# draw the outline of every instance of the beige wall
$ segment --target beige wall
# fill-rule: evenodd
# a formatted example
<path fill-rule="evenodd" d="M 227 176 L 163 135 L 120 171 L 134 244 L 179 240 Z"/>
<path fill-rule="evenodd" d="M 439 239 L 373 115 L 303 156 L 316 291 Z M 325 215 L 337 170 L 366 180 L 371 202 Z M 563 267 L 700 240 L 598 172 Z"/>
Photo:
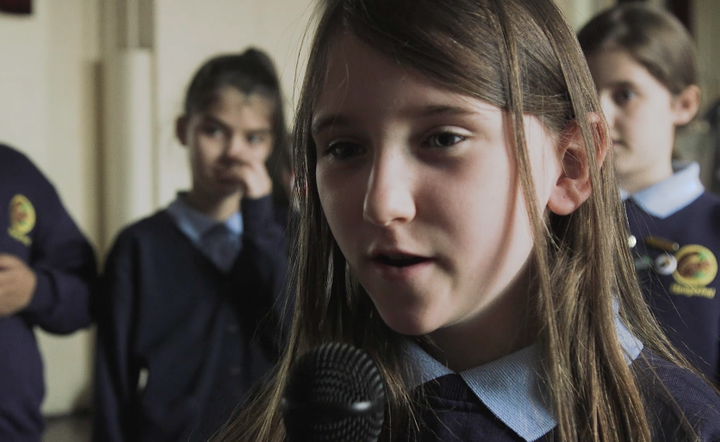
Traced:
<path fill-rule="evenodd" d="M 577 30 L 597 12 L 616 3 L 615 0 L 555 0 L 558 5 L 565 15 L 570 24 Z"/>
<path fill-rule="evenodd" d="M 695 37 L 698 45 L 698 52 L 701 81 L 701 86 L 705 92 L 704 96 L 707 103 L 715 99 L 720 95 L 720 52 L 718 49 L 718 42 L 720 42 L 720 28 L 717 21 L 720 16 L 720 1 L 716 0 L 695 0 L 693 13 Z"/>

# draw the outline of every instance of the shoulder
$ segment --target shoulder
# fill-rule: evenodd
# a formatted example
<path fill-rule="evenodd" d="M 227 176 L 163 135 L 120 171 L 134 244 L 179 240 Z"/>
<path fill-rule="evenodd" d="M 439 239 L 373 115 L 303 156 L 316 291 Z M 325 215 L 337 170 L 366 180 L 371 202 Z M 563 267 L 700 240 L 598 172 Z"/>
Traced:
<path fill-rule="evenodd" d="M 696 200 L 691 203 L 691 205 L 696 205 L 702 207 L 720 208 L 720 196 L 717 195 L 708 191 L 704 191 Z"/>
<path fill-rule="evenodd" d="M 687 419 L 693 430 L 699 433 L 702 441 L 720 440 L 720 396 L 717 391 L 706 382 L 698 375 L 691 371 L 670 362 L 645 349 L 634 364 L 645 400 L 647 411 L 654 422 L 657 430 L 666 436 L 682 433 L 682 420 Z"/>
<path fill-rule="evenodd" d="M 720 196 L 707 191 L 705 191 L 688 208 L 692 208 L 692 217 L 699 220 L 704 220 L 706 231 L 720 232 Z"/>
<path fill-rule="evenodd" d="M 649 350 L 643 350 L 641 356 L 642 360 L 638 360 L 638 367 L 648 382 L 654 382 L 657 387 L 661 384 L 679 401 L 691 406 L 695 405 L 696 399 L 706 405 L 713 405 L 707 409 L 714 409 L 716 413 L 720 413 L 720 397 L 714 389 L 697 374 L 685 368 L 668 361 Z M 653 373 L 656 375 L 651 377 L 649 373 Z"/>
<path fill-rule="evenodd" d="M 720 220 L 720 196 L 706 191 L 698 198 L 698 202 L 708 209 L 716 220 Z"/>
<path fill-rule="evenodd" d="M 0 186 L 7 191 L 17 192 L 25 194 L 32 199 L 34 197 L 46 202 L 50 198 L 57 198 L 55 190 L 53 186 L 48 179 L 41 171 L 26 155 L 19 151 L 6 145 L 0 144 Z"/>
<path fill-rule="evenodd" d="M 2 164 L 6 165 L 9 164 L 17 163 L 32 164 L 28 157 L 19 151 L 9 146 L 0 143 L 0 159 L 2 159 Z"/>
<path fill-rule="evenodd" d="M 113 246 L 113 251 L 120 249 L 124 249 L 131 244 L 143 242 L 148 242 L 155 243 L 164 240 L 168 235 L 175 231 L 174 224 L 170 216 L 164 208 L 152 215 L 135 222 L 127 226 L 120 231 L 117 236 Z"/>
<path fill-rule="evenodd" d="M 707 216 L 716 217 L 720 216 L 720 196 L 704 190 L 697 198 L 677 212 L 679 214 L 683 217 L 692 219 L 703 218 Z"/>
<path fill-rule="evenodd" d="M 23 153 L 13 148 L 6 145 L 0 144 L 0 165 L 2 165 L 3 175 L 7 174 L 18 175 L 25 175 L 29 173 L 35 176 L 45 178 L 33 161 Z"/>

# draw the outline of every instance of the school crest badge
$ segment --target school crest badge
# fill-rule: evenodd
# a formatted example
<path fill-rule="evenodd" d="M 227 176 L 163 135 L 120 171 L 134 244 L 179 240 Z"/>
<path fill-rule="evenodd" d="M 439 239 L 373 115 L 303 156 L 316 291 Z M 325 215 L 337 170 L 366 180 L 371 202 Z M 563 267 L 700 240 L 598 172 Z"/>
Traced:
<path fill-rule="evenodd" d="M 8 208 L 9 216 L 9 221 L 8 234 L 13 238 L 28 246 L 32 243 L 32 239 L 28 235 L 34 227 L 36 222 L 36 215 L 34 207 L 28 198 L 21 194 L 16 194 L 11 200 Z"/>
<path fill-rule="evenodd" d="M 677 262 L 677 268 L 673 273 L 673 277 L 676 282 L 670 285 L 670 289 L 672 293 L 688 296 L 700 296 L 706 298 L 714 298 L 716 289 L 706 286 L 715 280 L 718 270 L 718 265 L 717 260 L 713 253 L 708 249 L 700 245 L 688 245 L 681 248 L 675 255 Z"/>

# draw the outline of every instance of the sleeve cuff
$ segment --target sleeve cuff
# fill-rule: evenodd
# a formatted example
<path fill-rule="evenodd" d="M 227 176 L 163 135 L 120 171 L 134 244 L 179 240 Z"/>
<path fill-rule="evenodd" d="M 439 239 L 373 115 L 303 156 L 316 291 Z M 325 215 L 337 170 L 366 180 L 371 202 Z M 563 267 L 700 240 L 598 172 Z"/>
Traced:
<path fill-rule="evenodd" d="M 35 270 L 36 276 L 36 286 L 30 302 L 25 309 L 25 312 L 37 315 L 50 310 L 53 304 L 53 298 L 50 279 L 43 273 Z"/>

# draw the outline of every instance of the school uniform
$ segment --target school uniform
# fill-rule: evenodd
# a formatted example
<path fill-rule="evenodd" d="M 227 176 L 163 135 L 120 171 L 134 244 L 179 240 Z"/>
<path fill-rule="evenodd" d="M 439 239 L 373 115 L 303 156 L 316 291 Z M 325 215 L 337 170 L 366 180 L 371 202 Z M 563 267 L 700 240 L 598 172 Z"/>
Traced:
<path fill-rule="evenodd" d="M 36 274 L 37 284 L 29 305 L 18 313 L 0 318 L 0 440 L 12 442 L 39 442 L 44 425 L 40 409 L 45 393 L 42 359 L 35 339 L 34 328 L 39 327 L 51 333 L 67 334 L 89 325 L 91 321 L 89 305 L 91 290 L 96 278 L 96 266 L 94 252 L 65 209 L 54 187 L 25 155 L 7 146 L 0 144 L 0 252 L 14 255 L 26 263 Z"/>
<path fill-rule="evenodd" d="M 103 280 L 103 298 L 99 310 L 99 331 L 96 382 L 96 412 L 94 440 L 98 442 L 187 441 L 205 441 L 225 422 L 258 382 L 267 376 L 280 352 L 280 320 L 282 305 L 280 298 L 286 276 L 286 254 L 282 229 L 273 219 L 273 209 L 270 197 L 242 201 L 242 218 L 238 212 L 225 223 L 215 222 L 189 207 L 180 195 L 170 207 L 125 229 L 118 237 L 109 255 Z"/>
<path fill-rule="evenodd" d="M 533 345 L 488 364 L 458 373 L 452 371 L 433 358 L 414 342 L 408 341 L 404 354 L 408 362 L 415 370 L 409 381 L 412 388 L 423 388 L 424 407 L 420 411 L 419 429 L 398 439 L 416 442 L 488 441 L 493 442 L 556 441 L 556 423 L 539 375 L 541 371 L 537 346 Z M 682 427 L 675 412 L 673 400 L 689 419 L 693 428 L 700 436 L 700 441 L 720 441 L 720 397 L 697 376 L 665 361 L 643 348 L 642 343 L 631 335 L 620 321 L 616 320 L 618 337 L 625 352 L 626 360 L 632 367 L 642 385 L 647 413 L 653 427 L 653 440 L 659 442 L 683 441 Z M 661 378 L 663 385 L 654 379 L 654 372 Z M 672 399 L 664 395 L 666 387 Z"/>
<path fill-rule="evenodd" d="M 637 243 L 633 249 L 640 282 L 651 309 L 672 342 L 693 364 L 720 386 L 720 301 L 717 257 L 720 250 L 720 198 L 705 191 L 699 179 L 699 167 L 697 163 L 685 164 L 675 163 L 676 171 L 670 178 L 631 195 L 623 194 L 632 239 Z"/>

